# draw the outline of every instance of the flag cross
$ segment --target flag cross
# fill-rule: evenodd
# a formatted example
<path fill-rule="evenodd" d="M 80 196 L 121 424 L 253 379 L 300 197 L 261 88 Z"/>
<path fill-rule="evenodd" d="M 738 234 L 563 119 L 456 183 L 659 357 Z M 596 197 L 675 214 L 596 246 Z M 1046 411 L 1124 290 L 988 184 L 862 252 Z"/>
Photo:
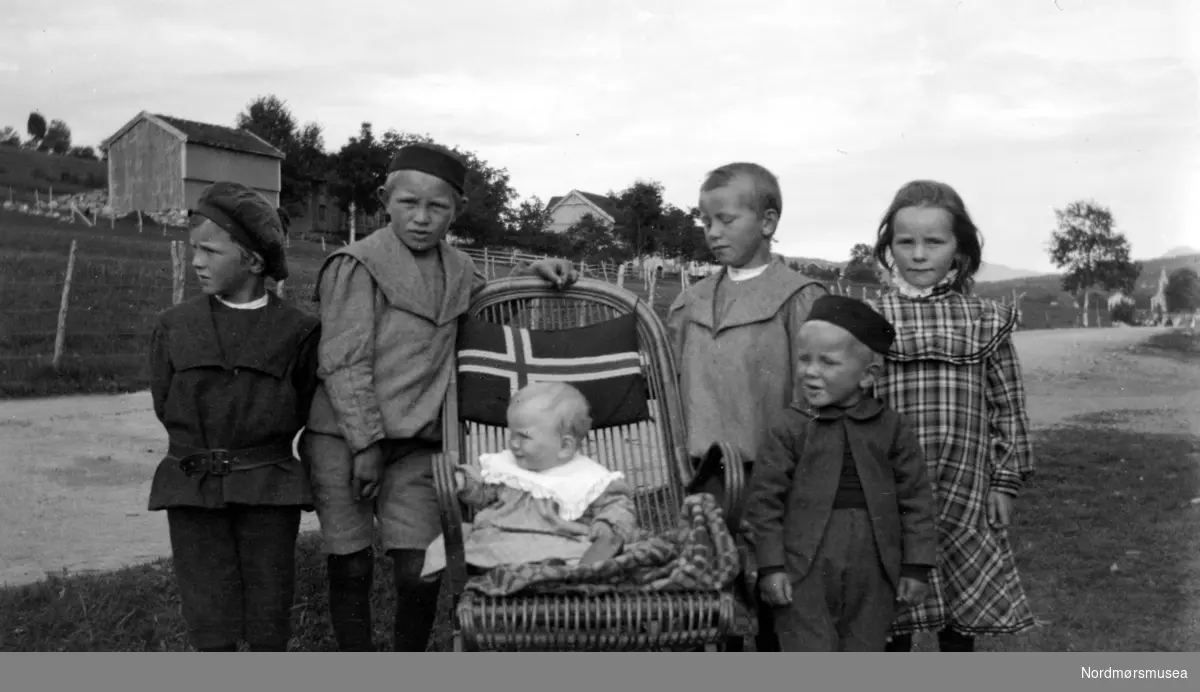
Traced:
<path fill-rule="evenodd" d="M 458 368 L 460 372 L 487 375 L 508 379 L 513 392 L 533 381 L 587 382 L 641 374 L 642 357 L 638 352 L 632 351 L 601 355 L 566 358 L 553 358 L 534 356 L 529 329 L 504 326 L 503 330 L 505 341 L 505 352 L 476 349 L 464 349 L 458 352 Z"/>

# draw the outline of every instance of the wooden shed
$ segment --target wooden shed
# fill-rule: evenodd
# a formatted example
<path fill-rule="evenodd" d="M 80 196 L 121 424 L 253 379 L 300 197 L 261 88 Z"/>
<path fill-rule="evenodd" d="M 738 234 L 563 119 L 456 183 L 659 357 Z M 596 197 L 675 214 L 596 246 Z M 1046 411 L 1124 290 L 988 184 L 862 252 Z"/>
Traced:
<path fill-rule="evenodd" d="M 116 213 L 181 211 L 192 209 L 206 186 L 219 180 L 239 182 L 253 188 L 278 207 L 281 187 L 281 164 L 284 154 L 259 137 L 246 131 L 142 111 L 100 145 L 107 151 L 109 191 L 109 203 Z"/>

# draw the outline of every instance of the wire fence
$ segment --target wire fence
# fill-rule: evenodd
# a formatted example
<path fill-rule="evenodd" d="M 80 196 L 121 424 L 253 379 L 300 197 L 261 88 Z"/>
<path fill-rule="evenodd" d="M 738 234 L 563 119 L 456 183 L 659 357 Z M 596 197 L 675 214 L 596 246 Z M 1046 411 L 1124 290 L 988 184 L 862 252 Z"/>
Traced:
<path fill-rule="evenodd" d="M 80 251 L 73 239 L 68 253 L 41 251 L 7 253 L 0 269 L 0 395 L 117 390 L 147 387 L 149 342 L 155 321 L 160 312 L 200 292 L 187 260 L 183 240 L 164 240 L 155 246 L 141 245 L 135 257 Z M 660 271 L 652 264 L 579 263 L 582 275 L 614 283 L 642 297 L 662 318 L 680 291 L 697 278 L 681 267 Z M 319 260 L 293 263 L 289 280 L 271 288 L 306 311 L 316 313 L 314 298 Z M 1079 311 L 1073 307 L 1037 303 L 1023 306 L 1023 329 L 1080 326 Z M 507 251 L 465 250 L 490 279 L 509 275 L 513 267 L 540 260 L 542 256 Z M 881 293 L 878 286 L 834 282 L 826 284 L 833 293 L 871 299 Z M 1094 302 L 1091 326 L 1111 326 L 1106 309 Z M 1004 302 L 1019 303 L 1021 296 L 1015 293 Z M 43 383 L 49 379 L 58 383 L 48 390 Z"/>

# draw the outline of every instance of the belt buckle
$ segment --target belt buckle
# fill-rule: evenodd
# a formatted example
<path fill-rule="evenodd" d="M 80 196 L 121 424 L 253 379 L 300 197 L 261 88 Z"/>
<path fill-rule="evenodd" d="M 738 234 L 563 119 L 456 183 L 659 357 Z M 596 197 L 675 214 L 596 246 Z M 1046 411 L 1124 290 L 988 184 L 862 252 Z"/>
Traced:
<path fill-rule="evenodd" d="M 212 475 L 219 476 L 226 476 L 230 474 L 232 469 L 232 459 L 229 454 L 228 450 L 220 449 L 215 449 L 210 451 L 210 456 L 209 471 Z"/>

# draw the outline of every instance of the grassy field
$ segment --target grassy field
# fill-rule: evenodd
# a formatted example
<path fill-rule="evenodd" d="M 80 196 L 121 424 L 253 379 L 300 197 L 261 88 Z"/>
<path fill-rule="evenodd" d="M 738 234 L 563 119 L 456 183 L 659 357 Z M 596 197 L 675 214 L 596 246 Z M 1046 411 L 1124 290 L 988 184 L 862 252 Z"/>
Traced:
<path fill-rule="evenodd" d="M 0 210 L 0 397 L 37 396 L 83 393 L 114 393 L 140 390 L 148 386 L 145 357 L 155 316 L 171 305 L 170 241 L 187 239 L 184 231 L 146 223 L 139 234 L 135 220 L 119 219 L 112 228 L 103 222 L 95 228 Z M 285 295 L 307 310 L 316 308 L 310 299 L 319 267 L 326 254 L 318 243 L 295 240 L 288 251 L 290 277 L 285 284 Z M 63 362 L 57 373 L 50 365 L 69 250 L 72 240 L 77 241 L 76 263 L 70 293 Z M 657 289 L 656 305 L 661 315 L 680 290 L 677 282 L 667 281 Z M 195 276 L 188 270 L 184 298 L 198 294 Z M 646 285 L 632 278 L 624 286 L 646 298 Z"/>
<path fill-rule="evenodd" d="M 36 190 L 44 199 L 52 187 L 55 195 L 72 194 L 107 187 L 107 163 L 66 156 L 60 156 L 19 149 L 14 147 L 0 146 L 0 192 L 4 201 L 9 199 L 10 190 L 14 201 L 34 201 Z"/>
<path fill-rule="evenodd" d="M 1014 536 L 1018 564 L 1033 607 L 1043 626 L 1025 635 L 980 640 L 981 651 L 1180 651 L 1185 644 L 1185 602 L 1200 595 L 1189 591 L 1189 564 L 1196 553 L 1200 511 L 1188 504 L 1194 494 L 1193 474 L 1200 447 L 1193 438 L 1122 433 L 1086 424 L 1039 432 L 1035 441 L 1041 463 L 1038 476 L 1017 504 Z M 38 583 L 0 591 L 0 651 L 183 651 L 188 647 L 170 562 L 166 560 L 104 574 L 55 577 Z M 299 580 L 295 610 L 293 651 L 335 651 L 328 618 L 324 564 L 314 535 L 305 534 L 298 548 Z M 390 563 L 380 558 L 374 594 L 376 640 L 382 648 L 389 646 L 392 615 Z M 447 599 L 443 598 L 442 616 L 433 643 L 446 633 Z M 917 643 L 920 650 L 929 650 L 929 639 Z"/>
<path fill-rule="evenodd" d="M 138 390 L 147 386 L 144 357 L 155 315 L 171 305 L 170 241 L 187 239 L 182 229 L 166 229 L 147 220 L 140 234 L 135 220 L 128 218 L 92 227 L 0 210 L 0 397 L 39 396 L 77 393 L 114 393 Z M 294 239 L 288 253 L 291 276 L 285 284 L 286 296 L 308 310 L 314 307 L 310 299 L 321 262 L 326 254 L 319 243 Z M 1023 300 L 1024 329 L 1076 327 L 1079 312 L 1064 299 L 1043 291 Z M 76 265 L 70 295 L 63 360 L 57 372 L 50 365 L 70 241 L 78 241 Z M 655 306 L 661 317 L 680 289 L 678 277 L 668 277 L 657 288 Z M 980 295 L 1000 300 L 1011 298 L 1009 283 L 978 285 Z M 624 286 L 645 298 L 648 292 L 644 283 L 631 276 Z M 185 297 L 196 296 L 195 278 L 188 270 Z M 1102 310 L 1100 325 L 1110 324 Z"/>

